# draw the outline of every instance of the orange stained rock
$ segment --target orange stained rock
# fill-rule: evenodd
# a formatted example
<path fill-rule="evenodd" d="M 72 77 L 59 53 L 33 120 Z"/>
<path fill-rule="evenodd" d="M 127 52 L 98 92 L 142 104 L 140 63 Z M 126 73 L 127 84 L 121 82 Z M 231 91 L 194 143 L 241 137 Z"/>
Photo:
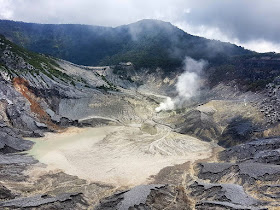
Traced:
<path fill-rule="evenodd" d="M 50 117 L 46 112 L 41 106 L 39 102 L 40 100 L 30 89 L 29 91 L 28 85 L 29 87 L 29 82 L 23 78 L 19 77 L 15 77 L 13 80 L 13 84 L 16 90 L 19 92 L 29 101 L 31 110 L 37 117 L 41 122 L 46 124 L 46 125 L 52 129 L 57 130 L 61 129 L 58 127 L 60 126 L 58 126 L 52 122 Z"/>

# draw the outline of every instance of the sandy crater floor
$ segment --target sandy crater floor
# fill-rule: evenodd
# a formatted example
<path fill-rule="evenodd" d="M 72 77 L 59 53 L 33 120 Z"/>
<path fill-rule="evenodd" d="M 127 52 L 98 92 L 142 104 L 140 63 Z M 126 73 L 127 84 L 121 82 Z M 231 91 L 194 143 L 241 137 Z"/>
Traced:
<path fill-rule="evenodd" d="M 193 137 L 172 132 L 167 127 L 156 125 L 157 133 L 153 135 L 144 132 L 140 129 L 141 125 L 134 124 L 126 126 L 107 126 L 95 128 L 69 128 L 66 132 L 60 133 L 48 133 L 45 137 L 37 139 L 30 139 L 36 142 L 33 148 L 28 152 L 41 162 L 47 164 L 50 169 L 61 169 L 66 173 L 77 176 L 80 178 L 96 182 L 102 182 L 119 186 L 133 186 L 147 183 L 151 175 L 155 175 L 163 168 L 177 164 L 181 164 L 190 161 L 207 158 L 211 156 L 213 146 L 206 142 L 201 141 Z"/>

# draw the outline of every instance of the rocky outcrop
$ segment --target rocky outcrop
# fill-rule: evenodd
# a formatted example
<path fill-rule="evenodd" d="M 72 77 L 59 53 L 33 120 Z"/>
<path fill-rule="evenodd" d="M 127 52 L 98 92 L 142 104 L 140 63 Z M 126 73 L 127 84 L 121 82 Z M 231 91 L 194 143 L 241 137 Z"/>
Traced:
<path fill-rule="evenodd" d="M 276 138 L 269 138 L 259 139 L 245 144 L 241 144 L 227 149 L 219 154 L 219 156 L 220 160 L 229 162 L 233 161 L 242 162 L 253 162 L 264 163 L 275 164 L 279 165 L 279 156 L 280 142 L 280 138 L 278 137 L 274 137 Z"/>
<path fill-rule="evenodd" d="M 190 186 L 190 195 L 201 200 L 195 204 L 197 209 L 254 209 L 279 208 L 279 203 L 280 199 L 279 192 L 280 169 L 279 162 L 279 138 L 269 138 L 265 139 L 260 139 L 235 146 L 227 149 L 219 153 L 220 163 L 211 162 L 198 163 L 196 167 L 196 175 L 200 180 L 191 185 Z M 211 182 L 207 184 L 201 181 Z"/>
<path fill-rule="evenodd" d="M 102 200 L 97 208 L 99 210 L 114 210 L 112 209 L 121 210 L 125 210 L 129 209 L 133 210 L 140 209 L 146 210 L 155 209 L 168 209 L 166 210 L 178 209 L 191 210 L 191 203 L 185 195 L 183 190 L 175 187 L 162 185 L 142 185 L 133 188 L 127 191 L 115 194 Z"/>
<path fill-rule="evenodd" d="M 235 182 L 239 181 L 244 184 L 252 184 L 258 181 L 271 182 L 277 182 L 280 178 L 280 166 L 271 164 L 251 163 L 200 163 L 201 168 L 199 172 L 198 177 L 205 180 L 209 179 L 212 182 L 218 182 L 224 180 L 231 180 Z"/>
<path fill-rule="evenodd" d="M 253 207 L 245 207 L 247 206 L 233 204 L 229 202 L 211 201 L 201 201 L 196 204 L 195 209 L 200 210 L 223 210 L 227 209 L 232 210 L 267 210 L 267 208 L 265 208 L 259 207 L 261 208 Z"/>
<path fill-rule="evenodd" d="M 187 134 L 195 136 L 205 141 L 211 141 L 218 138 L 221 132 L 219 127 L 214 121 L 209 113 L 207 113 L 197 110 L 191 110 L 181 117 L 175 123 L 175 131 L 183 134 Z"/>
<path fill-rule="evenodd" d="M 21 209 L 29 209 L 33 208 L 40 209 L 77 209 L 81 203 L 83 206 L 87 205 L 79 193 L 65 193 L 54 197 L 44 194 L 46 195 L 38 195 L 31 197 L 26 197 L 13 199 L 8 201 L 0 202 L 0 207 L 6 208 Z"/>
<path fill-rule="evenodd" d="M 29 103 L 24 96 L 17 92 L 11 83 L 11 82 L 4 80 L 4 79 L 0 74 L 0 99 L 2 99 L 2 103 L 6 103 L 5 108 L 6 109 L 0 110 L 1 115 L 6 117 L 2 120 L 5 121 L 9 121 L 5 123 L 10 123 L 13 127 L 18 129 L 24 132 L 25 131 L 34 131 L 39 130 L 34 121 L 38 121 L 38 119 L 33 115 L 30 109 Z"/>
<path fill-rule="evenodd" d="M 0 186 L 0 203 L 2 199 L 3 200 L 12 199 L 16 197 L 14 196 L 16 195 L 12 194 L 11 190 L 7 189 L 5 186 L 1 185 Z"/>
<path fill-rule="evenodd" d="M 200 183 L 196 182 L 189 187 L 192 189 L 191 195 L 196 197 L 197 200 L 201 200 L 196 205 L 196 207 L 200 207 L 197 209 L 206 209 L 206 207 L 210 204 L 218 206 L 218 205 L 226 207 L 226 206 L 230 207 L 231 206 L 242 207 L 246 209 L 251 209 L 252 207 L 256 207 L 265 204 L 265 202 L 260 201 L 250 196 L 244 191 L 243 187 L 238 185 L 232 184 L 214 184 Z"/>
<path fill-rule="evenodd" d="M 1 181 L 24 181 L 26 180 L 28 176 L 24 174 L 25 169 L 26 170 L 28 166 L 32 165 L 38 162 L 38 161 L 31 157 L 23 154 L 0 154 L 0 177 Z"/>
<path fill-rule="evenodd" d="M 267 97 L 261 101 L 261 110 L 265 115 L 269 124 L 272 124 L 279 123 L 280 119 L 280 113 L 279 115 L 280 105 L 280 78 L 279 76 L 275 78 L 273 82 L 267 85 L 266 90 L 266 95 Z"/>
<path fill-rule="evenodd" d="M 19 151 L 24 151 L 30 149 L 33 144 L 32 142 L 27 140 L 23 140 L 19 135 L 20 134 L 15 132 L 17 131 L 13 129 L 4 124 L 0 124 L 0 153 L 9 153 Z"/>
<path fill-rule="evenodd" d="M 163 185 L 149 185 L 147 186 L 138 186 L 128 191 L 121 192 L 114 195 L 103 200 L 102 199 L 100 206 L 96 208 L 99 209 L 129 209 L 129 208 L 138 206 L 141 204 L 145 204 L 148 196 L 151 192 L 151 190 L 158 189 L 164 187 Z"/>
<path fill-rule="evenodd" d="M 258 129 L 256 125 L 249 119 L 243 118 L 239 116 L 232 119 L 223 131 L 221 135 L 218 138 L 219 143 L 218 144 L 224 147 L 230 147 L 248 141 L 254 137 L 258 131 Z"/>

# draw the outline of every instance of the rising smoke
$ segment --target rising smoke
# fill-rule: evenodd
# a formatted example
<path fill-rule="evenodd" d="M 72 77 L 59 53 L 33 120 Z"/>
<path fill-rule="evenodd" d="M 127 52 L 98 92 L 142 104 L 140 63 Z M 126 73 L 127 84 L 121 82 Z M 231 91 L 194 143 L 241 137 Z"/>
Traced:
<path fill-rule="evenodd" d="M 176 88 L 177 96 L 174 98 L 167 97 L 164 102 L 160 103 L 160 105 L 154 110 L 157 112 L 169 110 L 176 108 L 181 106 L 191 98 L 198 95 L 198 92 L 201 86 L 200 80 L 200 76 L 203 70 L 207 63 L 206 61 L 202 60 L 197 61 L 187 56 L 184 62 L 184 73 L 181 74 L 178 78 L 178 80 L 175 86 Z"/>

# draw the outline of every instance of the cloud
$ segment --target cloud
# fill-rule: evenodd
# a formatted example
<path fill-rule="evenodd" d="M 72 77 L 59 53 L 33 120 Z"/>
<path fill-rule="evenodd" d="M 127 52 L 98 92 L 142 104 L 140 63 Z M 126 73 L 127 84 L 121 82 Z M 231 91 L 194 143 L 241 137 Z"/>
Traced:
<path fill-rule="evenodd" d="M 104 0 L 22 0 L 0 0 L 0 19 L 10 19 L 28 22 L 51 23 L 75 23 L 99 25 L 110 26 L 116 26 L 130 23 L 147 18 L 153 18 L 171 22 L 191 34 L 202 36 L 208 38 L 231 42 L 260 52 L 271 51 L 280 52 L 279 48 L 280 42 L 280 20 L 280 0 L 271 0 L 267 1 L 263 0 L 213 0 L 209 1 L 203 0 Z"/>
<path fill-rule="evenodd" d="M 222 32 L 220 28 L 216 27 L 212 27 L 204 25 L 195 26 L 187 24 L 186 22 L 175 22 L 174 25 L 191 34 L 204 37 L 210 39 L 221 40 L 219 41 L 229 42 L 237 45 L 238 46 L 242 46 L 248 49 L 258 52 L 262 53 L 267 52 L 276 52 L 280 53 L 280 42 L 271 41 L 260 38 L 253 39 L 251 40 L 243 41 L 232 35 L 228 36 L 224 33 Z"/>
<path fill-rule="evenodd" d="M 250 49 L 259 52 L 276 52 L 280 53 L 280 43 L 276 43 L 267 41 L 262 39 L 258 40 L 255 40 L 249 41 L 245 43 L 240 43 L 239 45 L 243 46 L 248 49 Z"/>
<path fill-rule="evenodd" d="M 153 1 L 145 0 L 89 0 L 14 0 L 1 0 L 0 8 L 5 10 L 7 4 L 13 12 L 12 17 L 7 18 L 10 19 L 28 22 L 51 23 L 74 23 L 89 24 L 109 26 L 117 26 L 130 23 L 147 18 L 170 19 L 177 13 L 183 13 L 183 9 L 182 9 L 176 5 L 181 5 L 185 2 L 182 0 L 164 1 L 156 0 Z M 2 14 L 0 18 L 6 18 Z"/>
<path fill-rule="evenodd" d="M 13 16 L 13 12 L 11 8 L 10 9 L 11 5 L 11 1 L 1 0 L 0 1 L 0 18 L 7 19 L 11 19 Z"/>

